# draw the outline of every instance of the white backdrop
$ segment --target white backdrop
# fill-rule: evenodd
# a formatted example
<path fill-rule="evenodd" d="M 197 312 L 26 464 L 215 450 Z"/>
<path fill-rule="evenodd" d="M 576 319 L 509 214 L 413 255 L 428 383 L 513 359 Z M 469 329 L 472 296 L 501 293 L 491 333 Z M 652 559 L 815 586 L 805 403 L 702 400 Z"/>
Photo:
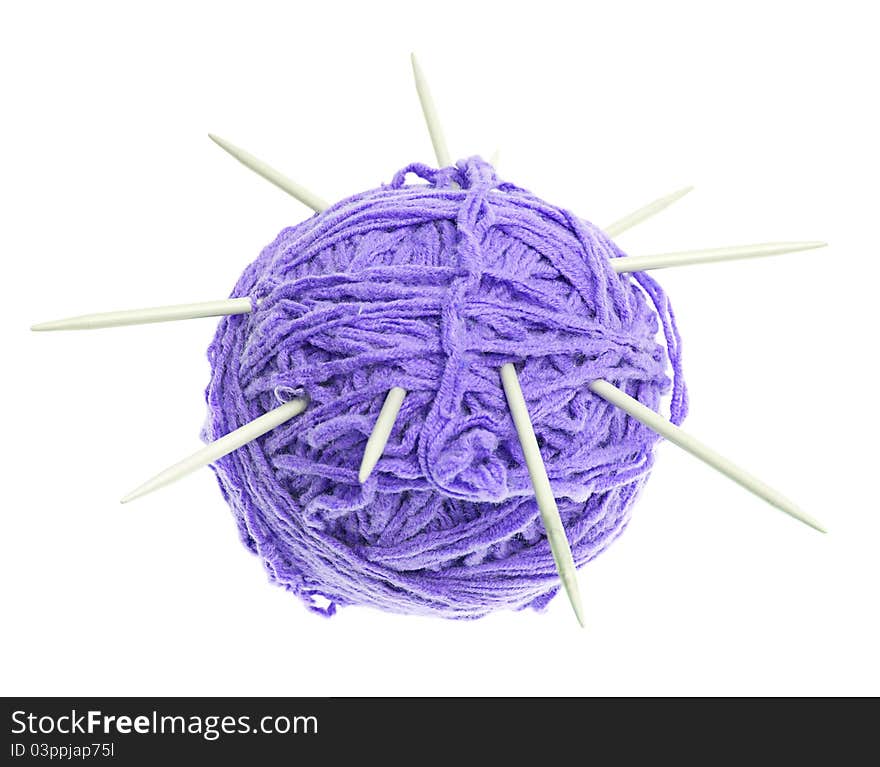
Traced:
<path fill-rule="evenodd" d="M 878 51 L 869 3 L 780 3 L 545 3 L 147 3 L 5 4 L 0 14 L 1 246 L 7 275 L 2 303 L 3 503 L 0 694 L 255 695 L 465 694 L 880 694 L 878 599 L 877 376 Z M 282 228 L 310 212 L 233 161 L 205 137 L 210 130 L 246 147 L 330 200 L 380 184 L 408 162 L 433 160 L 408 67 L 411 48 L 420 54 L 455 156 L 502 150 L 502 175 L 601 224 L 688 183 L 697 190 L 662 215 L 619 237 L 630 254 L 776 240 L 824 239 L 829 248 L 762 260 L 657 272 L 678 313 L 693 405 L 686 428 L 792 496 L 830 528 L 825 537 L 774 510 L 667 443 L 624 537 L 579 574 L 589 625 L 579 631 L 564 597 L 543 613 L 509 613 L 463 624 L 348 607 L 330 621 L 310 614 L 287 592 L 268 584 L 259 561 L 244 550 L 209 469 L 123 508 L 120 495 L 198 447 L 212 320 L 77 333 L 31 334 L 30 323 L 85 312 L 226 297 L 243 266 Z"/>

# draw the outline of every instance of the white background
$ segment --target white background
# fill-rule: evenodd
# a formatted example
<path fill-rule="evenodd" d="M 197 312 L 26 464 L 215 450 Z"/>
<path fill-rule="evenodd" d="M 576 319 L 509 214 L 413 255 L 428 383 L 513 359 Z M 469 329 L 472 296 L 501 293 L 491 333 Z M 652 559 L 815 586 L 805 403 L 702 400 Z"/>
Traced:
<path fill-rule="evenodd" d="M 0 680 L 3 694 L 382 695 L 880 694 L 877 445 L 878 118 L 876 21 L 869 3 L 544 3 L 143 3 L 7 3 L 0 14 L 0 249 L 3 255 L 2 487 Z M 658 272 L 679 316 L 692 401 L 688 429 L 799 501 L 831 529 L 825 537 L 774 510 L 667 443 L 624 537 L 579 575 L 590 625 L 579 631 L 563 597 L 543 613 L 507 613 L 464 624 L 349 607 L 331 621 L 309 614 L 294 597 L 268 583 L 258 559 L 246 552 L 208 469 L 127 507 L 118 504 L 121 494 L 197 447 L 213 320 L 78 333 L 31 334 L 30 323 L 77 313 L 226 297 L 241 270 L 281 228 L 310 212 L 227 157 L 205 137 L 209 130 L 240 143 L 329 200 L 378 185 L 411 160 L 433 160 L 411 79 L 409 50 L 414 49 L 430 78 L 453 155 L 502 151 L 502 175 L 602 225 L 677 187 L 695 183 L 696 192 L 619 240 L 630 254 L 777 240 L 824 239 L 831 247 L 799 255 Z"/>

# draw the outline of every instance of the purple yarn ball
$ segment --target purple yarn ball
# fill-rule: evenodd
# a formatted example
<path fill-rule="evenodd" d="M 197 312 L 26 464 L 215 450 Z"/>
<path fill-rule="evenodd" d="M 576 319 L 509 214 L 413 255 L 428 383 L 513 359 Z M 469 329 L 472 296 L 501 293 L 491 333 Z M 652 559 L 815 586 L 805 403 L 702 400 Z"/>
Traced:
<path fill-rule="evenodd" d="M 515 363 L 576 564 L 582 566 L 610 545 L 626 527 L 634 500 L 650 472 L 657 435 L 588 390 L 591 380 L 606 379 L 654 410 L 671 388 L 670 419 L 680 424 L 687 410 L 677 331 L 669 302 L 655 281 L 643 273 L 616 275 L 609 260 L 624 255 L 599 228 L 496 177 L 493 167 L 476 157 L 438 171 L 416 163 L 398 172 L 388 185 L 354 196 L 281 233 L 244 272 L 232 295 L 252 299 L 252 313 L 223 318 L 209 350 L 212 375 L 207 391 L 209 415 L 202 437 L 213 441 L 294 397 L 308 396 L 309 406 L 303 413 L 216 462 L 214 468 L 245 544 L 262 559 L 272 579 L 297 594 L 315 611 L 333 615 L 337 605 L 368 605 L 395 612 L 475 619 L 497 609 L 543 608 L 558 590 L 559 581 L 498 372 L 505 362 Z M 394 385 L 408 392 L 381 461 L 363 486 L 357 480 L 363 449 L 388 390 Z"/>

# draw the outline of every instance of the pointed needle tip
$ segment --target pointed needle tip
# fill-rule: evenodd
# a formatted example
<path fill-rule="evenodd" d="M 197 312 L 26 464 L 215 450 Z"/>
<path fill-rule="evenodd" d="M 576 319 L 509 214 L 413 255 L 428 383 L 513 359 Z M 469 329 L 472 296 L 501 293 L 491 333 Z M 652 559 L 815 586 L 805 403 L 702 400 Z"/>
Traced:
<path fill-rule="evenodd" d="M 208 138 L 214 143 L 222 149 L 230 154 L 234 154 L 234 148 L 232 144 L 218 135 L 212 133 L 208 133 Z"/>
<path fill-rule="evenodd" d="M 31 326 L 29 330 L 37 332 L 61 330 L 73 329 L 77 329 L 76 324 L 71 321 L 75 318 L 69 318 L 66 320 L 55 320 L 38 323 Z"/>
<path fill-rule="evenodd" d="M 415 53 L 416 52 L 411 52 L 410 57 L 411 62 L 411 66 L 415 79 L 419 84 L 423 80 L 423 76 L 419 61 Z"/>
<path fill-rule="evenodd" d="M 123 496 L 120 500 L 120 504 L 126 504 L 136 499 L 145 494 L 144 488 L 138 488 Z"/>
<path fill-rule="evenodd" d="M 796 519 L 802 522 L 811 528 L 826 535 L 828 532 L 827 528 L 814 518 L 799 509 L 794 509 L 787 512 Z"/>
<path fill-rule="evenodd" d="M 361 467 L 359 471 L 358 478 L 359 484 L 364 484 L 369 477 L 371 473 L 369 469 L 365 467 Z"/>
<path fill-rule="evenodd" d="M 793 250 L 790 252 L 798 251 L 802 251 L 827 247 L 828 243 L 824 241 L 800 241 L 789 243 Z M 784 245 L 788 243 L 780 243 Z"/>
<path fill-rule="evenodd" d="M 828 534 L 827 528 L 822 525 L 815 520 L 811 520 L 810 525 L 814 529 L 823 534 Z"/>

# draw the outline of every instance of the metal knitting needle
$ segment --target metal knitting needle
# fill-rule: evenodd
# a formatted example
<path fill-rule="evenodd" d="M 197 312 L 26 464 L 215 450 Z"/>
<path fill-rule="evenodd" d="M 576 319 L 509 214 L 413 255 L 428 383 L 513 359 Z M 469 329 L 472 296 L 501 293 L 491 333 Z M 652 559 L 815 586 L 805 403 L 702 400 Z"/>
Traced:
<path fill-rule="evenodd" d="M 388 393 L 367 442 L 359 471 L 359 482 L 364 483 L 369 477 L 383 453 L 397 416 L 407 392 L 403 387 L 395 386 Z M 428 85 L 415 54 L 411 52 L 411 62 L 415 85 L 420 103 L 439 167 L 451 166 L 451 159 L 433 99 Z"/>
<path fill-rule="evenodd" d="M 556 568 L 579 623 L 583 628 L 584 619 L 574 560 L 558 509 L 516 372 L 512 363 L 506 363 L 501 368 L 502 385 L 516 429 L 527 467 Z"/>
<path fill-rule="evenodd" d="M 250 298 L 235 298 L 225 300 L 164 306 L 89 314 L 35 324 L 30 329 L 34 331 L 80 330 L 153 323 L 208 317 L 235 315 L 251 312 L 252 308 Z"/>
<path fill-rule="evenodd" d="M 605 233 L 612 237 L 616 236 L 667 208 L 693 190 L 694 186 L 687 186 L 663 197 L 657 199 L 648 204 L 617 220 L 604 228 Z"/>
<path fill-rule="evenodd" d="M 394 424 L 407 392 L 403 387 L 395 386 L 388 393 L 367 442 L 359 471 L 359 480 L 362 484 L 368 479 L 383 453 Z M 437 161 L 439 167 L 447 167 L 452 163 L 430 90 L 415 54 L 411 53 L 411 61 L 416 89 L 424 117 L 431 139 Z"/>
<path fill-rule="evenodd" d="M 364 483 L 369 477 L 383 453 L 398 414 L 407 392 L 399 386 L 394 386 L 388 393 L 366 444 L 359 470 L 358 479 L 360 483 Z"/>
<path fill-rule="evenodd" d="M 213 442 L 176 464 L 164 470 L 122 498 L 121 502 L 126 503 L 176 481 L 200 468 L 206 466 L 303 412 L 307 406 L 308 400 L 303 398 L 293 400 L 281 405 Z"/>
<path fill-rule="evenodd" d="M 593 392 L 671 442 L 707 464 L 775 507 L 822 533 L 828 532 L 819 522 L 804 512 L 792 501 L 753 475 L 724 457 L 688 433 L 668 421 L 657 413 L 608 382 L 600 379 L 591 383 L 589 387 Z"/>
<path fill-rule="evenodd" d="M 452 162 L 430 90 L 415 54 L 411 53 L 411 59 L 412 67 L 416 88 L 424 116 L 429 132 L 439 167 L 448 167 Z"/>
<path fill-rule="evenodd" d="M 556 568 L 580 626 L 585 626 L 574 561 L 534 432 L 514 366 L 509 363 L 502 366 L 501 371 L 502 382 L 521 445 Z M 436 109 L 425 78 L 414 54 L 411 55 L 415 82 L 423 113 L 440 167 L 445 167 L 451 164 Z M 376 437 L 376 448 L 380 456 L 384 449 L 387 433 L 383 441 L 381 434 Z M 401 389 L 397 396 L 402 403 L 406 391 Z M 383 427 L 389 434 L 393 420 Z"/>
<path fill-rule="evenodd" d="M 213 134 L 208 134 L 210 139 L 244 165 L 307 206 L 319 213 L 329 208 L 329 203 L 319 196 L 275 170 L 258 158 L 241 148 Z"/>
<path fill-rule="evenodd" d="M 807 241 L 803 242 L 782 242 L 737 246 L 636 256 L 627 256 L 610 260 L 612 268 L 619 273 L 651 270 L 672 267 L 770 256 L 825 247 L 827 243 L 819 241 Z"/>
<path fill-rule="evenodd" d="M 362 484 L 369 476 L 383 453 L 398 413 L 406 395 L 406 390 L 400 387 L 394 387 L 387 395 L 375 425 L 368 439 L 359 471 L 359 480 Z M 415 85 L 423 114 L 431 139 L 439 168 L 451 165 L 451 159 L 433 99 L 427 81 L 414 53 L 410 53 Z M 497 163 L 498 155 L 497 149 L 492 161 Z"/>

